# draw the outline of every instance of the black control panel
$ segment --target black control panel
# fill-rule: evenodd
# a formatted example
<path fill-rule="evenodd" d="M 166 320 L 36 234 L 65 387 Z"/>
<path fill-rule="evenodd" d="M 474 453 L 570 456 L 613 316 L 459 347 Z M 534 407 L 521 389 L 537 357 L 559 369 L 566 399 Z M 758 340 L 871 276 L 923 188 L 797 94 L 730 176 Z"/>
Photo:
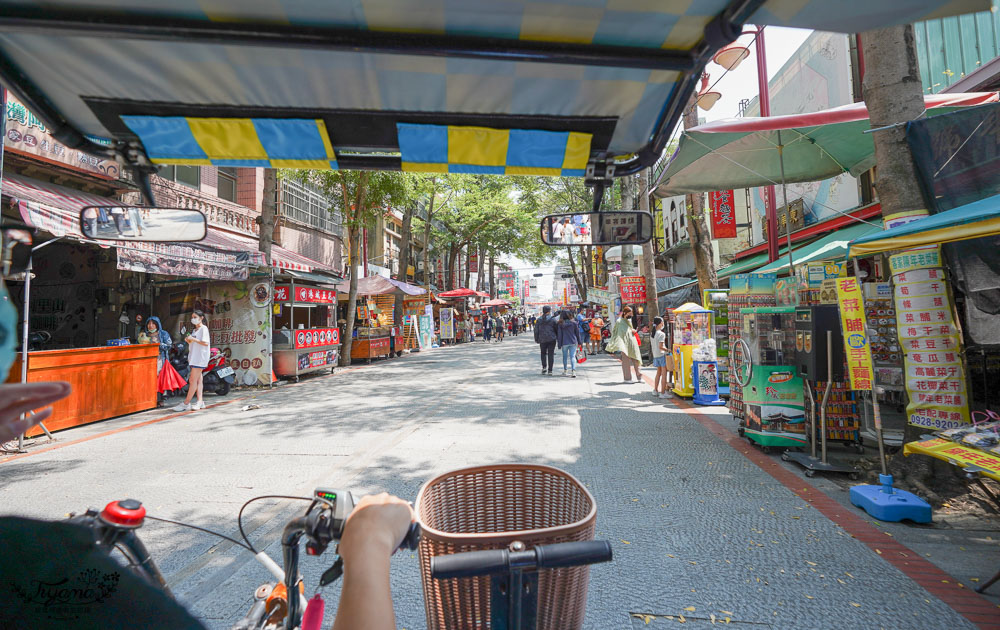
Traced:
<path fill-rule="evenodd" d="M 813 382 L 830 380 L 841 383 L 844 379 L 844 365 L 845 361 L 844 346 L 838 307 L 834 305 L 819 305 L 807 307 L 797 307 L 795 317 L 796 365 L 802 378 Z M 830 347 L 832 354 L 832 378 L 828 373 L 828 356 L 827 331 L 832 331 Z"/>

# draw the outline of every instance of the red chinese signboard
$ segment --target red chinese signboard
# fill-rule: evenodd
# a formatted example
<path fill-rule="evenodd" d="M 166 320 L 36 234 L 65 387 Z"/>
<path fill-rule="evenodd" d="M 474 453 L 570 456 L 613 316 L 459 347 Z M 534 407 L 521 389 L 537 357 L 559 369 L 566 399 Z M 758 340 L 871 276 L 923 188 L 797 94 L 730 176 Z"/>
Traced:
<path fill-rule="evenodd" d="M 340 343 L 339 336 L 339 330 L 335 328 L 322 328 L 318 329 L 300 329 L 295 331 L 295 348 L 304 348 L 336 345 Z"/>
<path fill-rule="evenodd" d="M 295 302 L 323 304 L 332 304 L 336 299 L 336 292 L 331 289 L 322 289 L 300 286 L 295 287 Z M 288 285 L 276 285 L 274 293 L 274 302 L 288 302 L 290 298 L 292 288 Z"/>
<path fill-rule="evenodd" d="M 476 273 L 479 271 L 478 266 L 478 253 L 474 252 L 469 254 L 468 262 L 469 268 L 470 273 Z"/>
<path fill-rule="evenodd" d="M 734 203 L 734 190 L 709 192 L 709 202 L 712 218 L 712 237 L 716 239 L 736 237 L 736 221 Z"/>
<path fill-rule="evenodd" d="M 646 291 L 645 278 L 641 276 L 622 276 L 619 281 L 619 285 L 621 297 L 623 303 L 638 303 L 646 301 Z"/>

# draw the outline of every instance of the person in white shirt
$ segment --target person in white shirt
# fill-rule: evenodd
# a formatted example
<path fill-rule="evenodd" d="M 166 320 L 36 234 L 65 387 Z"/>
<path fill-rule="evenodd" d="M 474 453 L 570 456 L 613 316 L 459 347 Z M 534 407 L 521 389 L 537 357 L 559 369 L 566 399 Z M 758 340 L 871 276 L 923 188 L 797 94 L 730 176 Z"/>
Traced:
<path fill-rule="evenodd" d="M 651 347 L 654 367 L 656 367 L 656 375 L 654 381 L 654 396 L 661 398 L 668 398 L 667 390 L 666 337 L 664 330 L 664 320 L 660 317 L 654 317 L 653 324 L 655 332 L 651 341 Z"/>
<path fill-rule="evenodd" d="M 194 327 L 193 331 L 184 339 L 189 345 L 188 359 L 190 371 L 187 395 L 184 402 L 174 407 L 173 411 L 185 411 L 201 409 L 205 407 L 203 400 L 203 370 L 207 367 L 210 356 L 210 335 L 204 313 L 196 309 L 191 315 L 191 323 Z M 191 401 L 195 395 L 198 401 L 192 406 Z"/>

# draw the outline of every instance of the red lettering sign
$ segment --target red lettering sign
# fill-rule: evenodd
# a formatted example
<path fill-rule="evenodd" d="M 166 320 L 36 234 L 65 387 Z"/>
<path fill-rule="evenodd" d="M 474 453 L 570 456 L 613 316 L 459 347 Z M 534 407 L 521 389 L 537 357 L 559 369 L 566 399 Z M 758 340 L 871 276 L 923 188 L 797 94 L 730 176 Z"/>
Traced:
<path fill-rule="evenodd" d="M 734 204 L 734 190 L 709 192 L 709 203 L 712 220 L 712 237 L 716 239 L 736 237 L 736 220 Z"/>
<path fill-rule="evenodd" d="M 340 343 L 339 336 L 339 329 L 335 328 L 322 328 L 318 329 L 300 329 L 294 331 L 295 348 L 304 348 L 336 345 Z"/>

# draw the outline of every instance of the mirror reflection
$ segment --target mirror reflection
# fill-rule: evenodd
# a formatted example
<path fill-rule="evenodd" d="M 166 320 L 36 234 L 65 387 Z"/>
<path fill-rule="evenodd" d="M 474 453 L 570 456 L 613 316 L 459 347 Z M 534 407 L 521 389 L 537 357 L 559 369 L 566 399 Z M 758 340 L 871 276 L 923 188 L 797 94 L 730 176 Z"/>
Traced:
<path fill-rule="evenodd" d="M 133 206 L 89 206 L 80 211 L 80 228 L 84 236 L 97 240 L 145 242 L 190 242 L 202 240 L 206 234 L 206 220 L 203 214 L 197 210 L 181 208 L 164 208 Z"/>
<path fill-rule="evenodd" d="M 564 214 L 549 215 L 542 219 L 541 224 L 542 241 L 549 245 L 560 246 L 641 244 L 652 238 L 653 226 L 652 214 L 642 212 L 598 212 L 600 213 Z"/>

